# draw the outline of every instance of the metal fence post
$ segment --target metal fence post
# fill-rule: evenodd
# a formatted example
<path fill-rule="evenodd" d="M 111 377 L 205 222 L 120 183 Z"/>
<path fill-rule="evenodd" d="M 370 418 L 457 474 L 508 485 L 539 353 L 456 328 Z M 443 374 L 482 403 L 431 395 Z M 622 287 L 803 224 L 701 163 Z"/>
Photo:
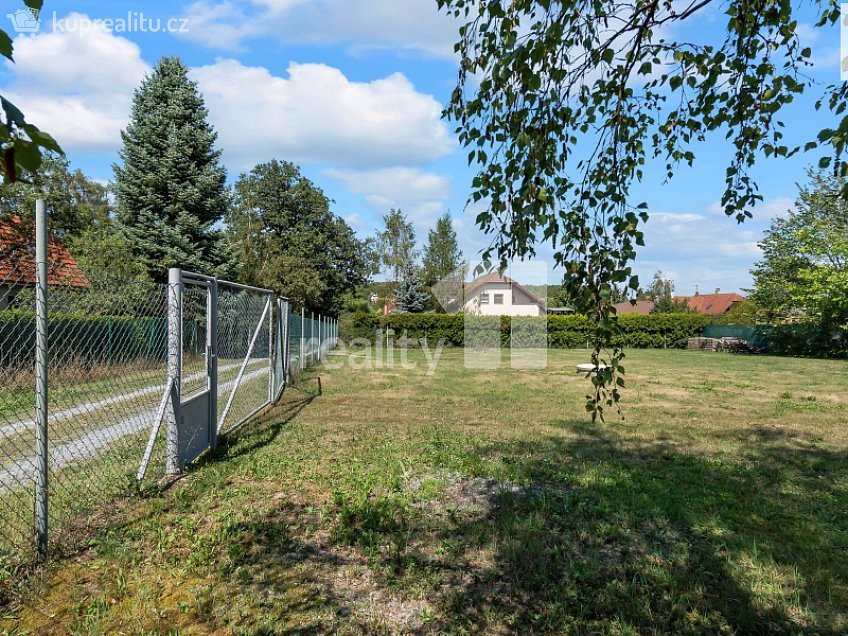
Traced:
<path fill-rule="evenodd" d="M 291 379 L 291 343 L 290 339 L 291 323 L 291 305 L 289 300 L 285 300 L 284 331 L 284 339 L 283 343 L 284 347 L 283 369 L 283 382 L 288 383 Z"/>
<path fill-rule="evenodd" d="M 207 295 L 207 364 L 209 399 L 209 436 L 211 448 L 216 448 L 218 441 L 217 410 L 218 376 L 218 317 L 217 313 L 218 305 L 218 281 L 216 276 L 210 283 Z"/>
<path fill-rule="evenodd" d="M 181 400 L 182 346 L 182 274 L 180 268 L 170 268 L 168 282 L 168 376 L 173 379 L 176 399 L 172 401 L 173 407 L 168 423 L 166 441 L 166 472 L 171 475 L 180 472 L 179 441 L 179 404 Z"/>
<path fill-rule="evenodd" d="M 274 326 L 275 316 L 278 316 L 279 309 L 279 305 L 272 292 L 269 296 L 268 329 L 268 359 L 269 363 L 268 368 L 268 403 L 273 402 L 274 398 L 275 371 L 276 365 L 274 347 Z"/>
<path fill-rule="evenodd" d="M 319 363 L 321 361 L 323 341 L 322 340 L 322 329 L 323 317 L 319 315 L 317 326 L 318 336 L 318 344 L 317 359 Z"/>
<path fill-rule="evenodd" d="M 49 360 L 48 341 L 48 237 L 46 201 L 39 198 L 36 202 L 36 274 L 37 278 L 36 295 L 36 445 L 37 468 L 36 489 L 36 536 L 39 558 L 43 561 L 47 558 L 48 542 L 48 367 Z"/>
<path fill-rule="evenodd" d="M 301 314 L 301 327 L 300 350 L 300 355 L 299 359 L 300 365 L 300 369 L 303 370 L 305 369 L 305 308 L 302 307 Z"/>

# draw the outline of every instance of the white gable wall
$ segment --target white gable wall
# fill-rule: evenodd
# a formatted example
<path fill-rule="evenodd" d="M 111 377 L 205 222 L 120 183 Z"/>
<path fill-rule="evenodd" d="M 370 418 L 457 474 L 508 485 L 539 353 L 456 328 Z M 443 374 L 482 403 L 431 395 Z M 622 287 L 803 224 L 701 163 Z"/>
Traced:
<path fill-rule="evenodd" d="M 510 284 L 505 283 L 488 283 L 479 288 L 471 298 L 467 299 L 464 308 L 465 313 L 477 315 L 494 316 L 502 315 L 509 316 L 535 316 L 544 315 L 543 309 L 533 302 L 518 290 L 514 290 Z M 503 304 L 495 304 L 495 294 L 503 295 Z M 488 294 L 488 303 L 481 302 L 481 297 Z"/>

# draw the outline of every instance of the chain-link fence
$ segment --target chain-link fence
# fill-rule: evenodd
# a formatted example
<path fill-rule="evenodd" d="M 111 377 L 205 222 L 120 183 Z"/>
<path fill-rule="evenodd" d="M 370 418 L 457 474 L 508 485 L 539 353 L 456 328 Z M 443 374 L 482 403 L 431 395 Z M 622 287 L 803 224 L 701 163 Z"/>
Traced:
<path fill-rule="evenodd" d="M 46 553 L 74 545 L 109 500 L 138 487 L 138 482 L 153 484 L 169 470 L 179 469 L 217 441 L 217 435 L 227 433 L 273 402 L 298 371 L 319 360 L 319 353 L 335 345 L 336 322 L 322 317 L 304 321 L 290 310 L 289 303 L 270 292 L 178 271 L 178 286 L 83 273 L 60 243 L 16 219 L 0 222 L 0 577 Z M 301 328 L 308 323 L 307 333 L 317 339 L 308 342 Z"/>

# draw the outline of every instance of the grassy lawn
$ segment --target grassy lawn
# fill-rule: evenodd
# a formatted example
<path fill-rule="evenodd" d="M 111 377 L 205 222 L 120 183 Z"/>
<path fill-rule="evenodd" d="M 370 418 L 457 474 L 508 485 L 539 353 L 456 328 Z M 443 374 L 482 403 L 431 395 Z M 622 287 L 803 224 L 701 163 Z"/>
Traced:
<path fill-rule="evenodd" d="M 848 629 L 848 371 L 846 363 L 671 351 L 632 351 L 627 358 L 626 420 L 591 425 L 582 410 L 588 382 L 572 371 L 586 351 L 551 351 L 547 370 L 464 370 L 462 351 L 447 350 L 436 373 L 428 377 L 423 354 L 410 355 L 418 369 L 320 369 L 321 395 L 315 377 L 286 392 L 281 405 L 233 436 L 166 493 L 112 505 L 86 551 L 40 571 L 24 596 L 8 600 L 0 628 L 18 634 L 283 634 L 298 633 L 845 634 Z"/>

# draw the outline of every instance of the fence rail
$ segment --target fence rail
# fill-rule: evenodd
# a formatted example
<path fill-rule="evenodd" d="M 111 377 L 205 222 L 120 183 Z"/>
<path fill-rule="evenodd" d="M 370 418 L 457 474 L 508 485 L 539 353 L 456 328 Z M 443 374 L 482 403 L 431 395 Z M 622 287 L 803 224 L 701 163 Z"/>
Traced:
<path fill-rule="evenodd" d="M 0 224 L 0 575 L 73 545 L 91 520 L 90 513 L 141 483 L 150 485 L 169 472 L 176 472 L 276 400 L 304 369 L 317 362 L 337 341 L 337 320 L 293 311 L 290 302 L 272 292 L 178 269 L 171 270 L 168 285 L 83 274 L 53 238 L 48 239 L 46 207 L 39 202 L 35 227 Z"/>

